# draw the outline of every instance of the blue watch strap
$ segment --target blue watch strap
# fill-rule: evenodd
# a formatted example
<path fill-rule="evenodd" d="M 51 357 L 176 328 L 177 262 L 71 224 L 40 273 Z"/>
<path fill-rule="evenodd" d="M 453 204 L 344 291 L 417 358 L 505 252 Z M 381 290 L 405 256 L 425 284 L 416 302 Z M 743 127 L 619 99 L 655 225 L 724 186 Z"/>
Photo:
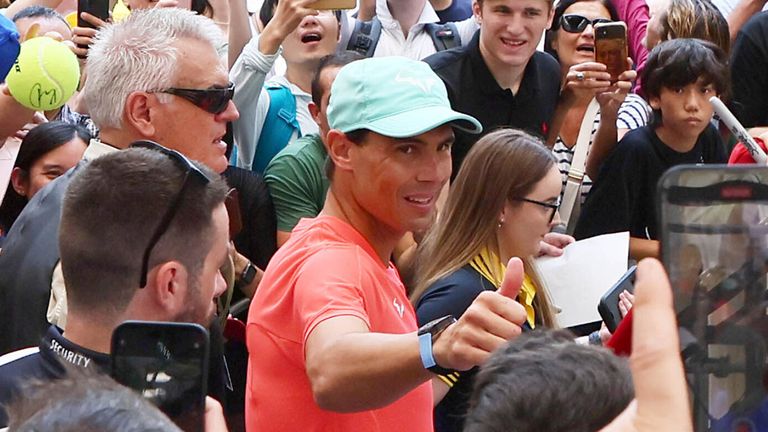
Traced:
<path fill-rule="evenodd" d="M 437 366 L 432 352 L 432 336 L 430 333 L 426 333 L 419 335 L 419 350 L 422 363 L 425 369 L 428 369 Z"/>

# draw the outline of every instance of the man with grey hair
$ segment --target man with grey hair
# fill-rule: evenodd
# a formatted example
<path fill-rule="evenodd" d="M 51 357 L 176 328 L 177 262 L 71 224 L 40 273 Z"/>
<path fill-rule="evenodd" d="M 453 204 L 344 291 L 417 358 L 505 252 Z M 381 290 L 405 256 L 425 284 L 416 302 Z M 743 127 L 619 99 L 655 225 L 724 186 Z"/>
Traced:
<path fill-rule="evenodd" d="M 218 173 L 226 168 L 225 144 L 222 140 L 226 130 L 226 123 L 239 117 L 232 101 L 233 89 L 229 81 L 226 67 L 217 56 L 216 49 L 223 35 L 211 20 L 183 9 L 163 8 L 135 12 L 125 20 L 102 28 L 90 50 L 87 64 L 88 76 L 83 93 L 93 121 L 100 128 L 101 140 L 93 140 L 83 156 L 86 162 L 107 153 L 126 148 L 135 140 L 152 140 L 205 164 Z M 86 163 L 82 162 L 42 190 L 27 206 L 8 235 L 0 256 L 0 343 L 0 354 L 23 347 L 36 345 L 49 326 L 46 316 L 52 286 L 60 298 L 64 294 L 57 241 L 62 197 L 73 175 Z M 61 309 L 63 299 L 57 298 L 51 304 Z M 58 316 L 58 310 L 51 310 L 49 316 Z"/>

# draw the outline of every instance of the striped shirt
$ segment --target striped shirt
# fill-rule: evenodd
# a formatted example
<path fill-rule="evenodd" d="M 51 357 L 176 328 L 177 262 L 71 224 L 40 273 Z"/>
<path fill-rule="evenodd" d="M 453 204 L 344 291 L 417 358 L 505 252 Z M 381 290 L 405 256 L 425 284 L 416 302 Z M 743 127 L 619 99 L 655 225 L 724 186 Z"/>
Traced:
<path fill-rule="evenodd" d="M 652 111 L 649 105 L 643 98 L 638 95 L 632 93 L 627 95 L 625 100 L 620 107 L 617 120 L 617 128 L 622 129 L 627 129 L 632 130 L 647 125 L 651 117 Z"/>

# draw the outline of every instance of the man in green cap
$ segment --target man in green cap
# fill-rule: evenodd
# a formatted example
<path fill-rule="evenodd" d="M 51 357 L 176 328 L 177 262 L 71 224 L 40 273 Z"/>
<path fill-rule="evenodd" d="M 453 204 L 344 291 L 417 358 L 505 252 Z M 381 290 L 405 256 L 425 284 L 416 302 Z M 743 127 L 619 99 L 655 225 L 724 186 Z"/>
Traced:
<path fill-rule="evenodd" d="M 513 258 L 502 288 L 497 292 L 483 292 L 458 322 L 449 315 L 418 329 L 414 313 L 396 268 L 389 261 L 396 243 L 407 232 L 426 228 L 432 219 L 436 199 L 450 175 L 453 127 L 476 132 L 482 130 L 476 119 L 452 110 L 443 83 L 425 63 L 392 56 L 356 61 L 342 68 L 332 86 L 328 114 L 330 129 L 326 138 L 330 162 L 330 187 L 323 211 L 316 219 L 303 219 L 270 263 L 252 303 L 248 318 L 247 341 L 250 355 L 246 407 L 246 430 L 295 431 L 397 431 L 432 431 L 433 394 L 430 379 L 449 369 L 466 370 L 484 361 L 492 351 L 520 333 L 526 315 L 523 307 L 514 300 L 522 278 L 522 263 Z"/>

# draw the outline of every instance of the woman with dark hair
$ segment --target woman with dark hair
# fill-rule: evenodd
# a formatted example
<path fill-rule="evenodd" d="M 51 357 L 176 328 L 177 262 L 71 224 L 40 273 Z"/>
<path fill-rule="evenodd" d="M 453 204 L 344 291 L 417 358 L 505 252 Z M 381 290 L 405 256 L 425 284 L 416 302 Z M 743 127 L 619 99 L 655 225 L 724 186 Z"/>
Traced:
<path fill-rule="evenodd" d="M 604 65 L 595 61 L 595 35 L 594 26 L 599 23 L 607 23 L 618 21 L 618 14 L 609 0 L 563 0 L 556 6 L 551 29 L 546 33 L 545 50 L 557 58 L 560 64 L 563 88 L 556 114 L 560 121 L 557 133 L 550 136 L 564 187 L 576 152 L 577 138 L 582 127 L 588 127 L 587 157 L 585 165 L 573 169 L 585 172 L 577 200 L 583 201 L 591 186 L 590 177 L 594 178 L 599 168 L 593 161 L 602 161 L 603 155 L 611 150 L 617 142 L 617 128 L 630 129 L 632 125 L 624 125 L 627 121 L 619 112 L 625 98 L 640 98 L 635 95 L 627 95 L 636 76 L 635 71 L 628 70 L 619 76 L 617 82 L 612 83 Z M 600 107 L 594 118 L 585 119 L 590 102 L 595 97 Z M 630 69 L 630 60 L 627 58 L 627 68 Z M 553 121 L 553 128 L 558 124 Z"/>
<path fill-rule="evenodd" d="M 517 300 L 527 309 L 528 327 L 557 327 L 552 306 L 544 286 L 531 265 L 531 259 L 539 254 L 540 243 L 558 220 L 556 216 L 560 192 L 560 179 L 553 155 L 539 140 L 524 132 L 512 129 L 500 129 L 481 138 L 469 151 L 454 182 L 442 213 L 417 250 L 415 279 L 411 296 L 420 326 L 448 314 L 459 318 L 479 294 L 487 290 L 496 290 L 502 282 L 507 262 L 514 256 L 524 260 L 525 277 Z M 436 432 L 461 431 L 475 372 L 475 369 L 440 377 L 442 382 L 433 384 L 436 395 L 446 395 L 435 409 L 434 419 Z"/>
<path fill-rule="evenodd" d="M 41 189 L 51 181 L 63 174 L 79 162 L 91 138 L 90 134 L 85 127 L 57 121 L 53 121 L 36 127 L 29 132 L 22 142 L 11 175 L 11 180 L 7 188 L 3 201 L 0 205 L 0 235 L 7 233 L 29 200 Z"/>

